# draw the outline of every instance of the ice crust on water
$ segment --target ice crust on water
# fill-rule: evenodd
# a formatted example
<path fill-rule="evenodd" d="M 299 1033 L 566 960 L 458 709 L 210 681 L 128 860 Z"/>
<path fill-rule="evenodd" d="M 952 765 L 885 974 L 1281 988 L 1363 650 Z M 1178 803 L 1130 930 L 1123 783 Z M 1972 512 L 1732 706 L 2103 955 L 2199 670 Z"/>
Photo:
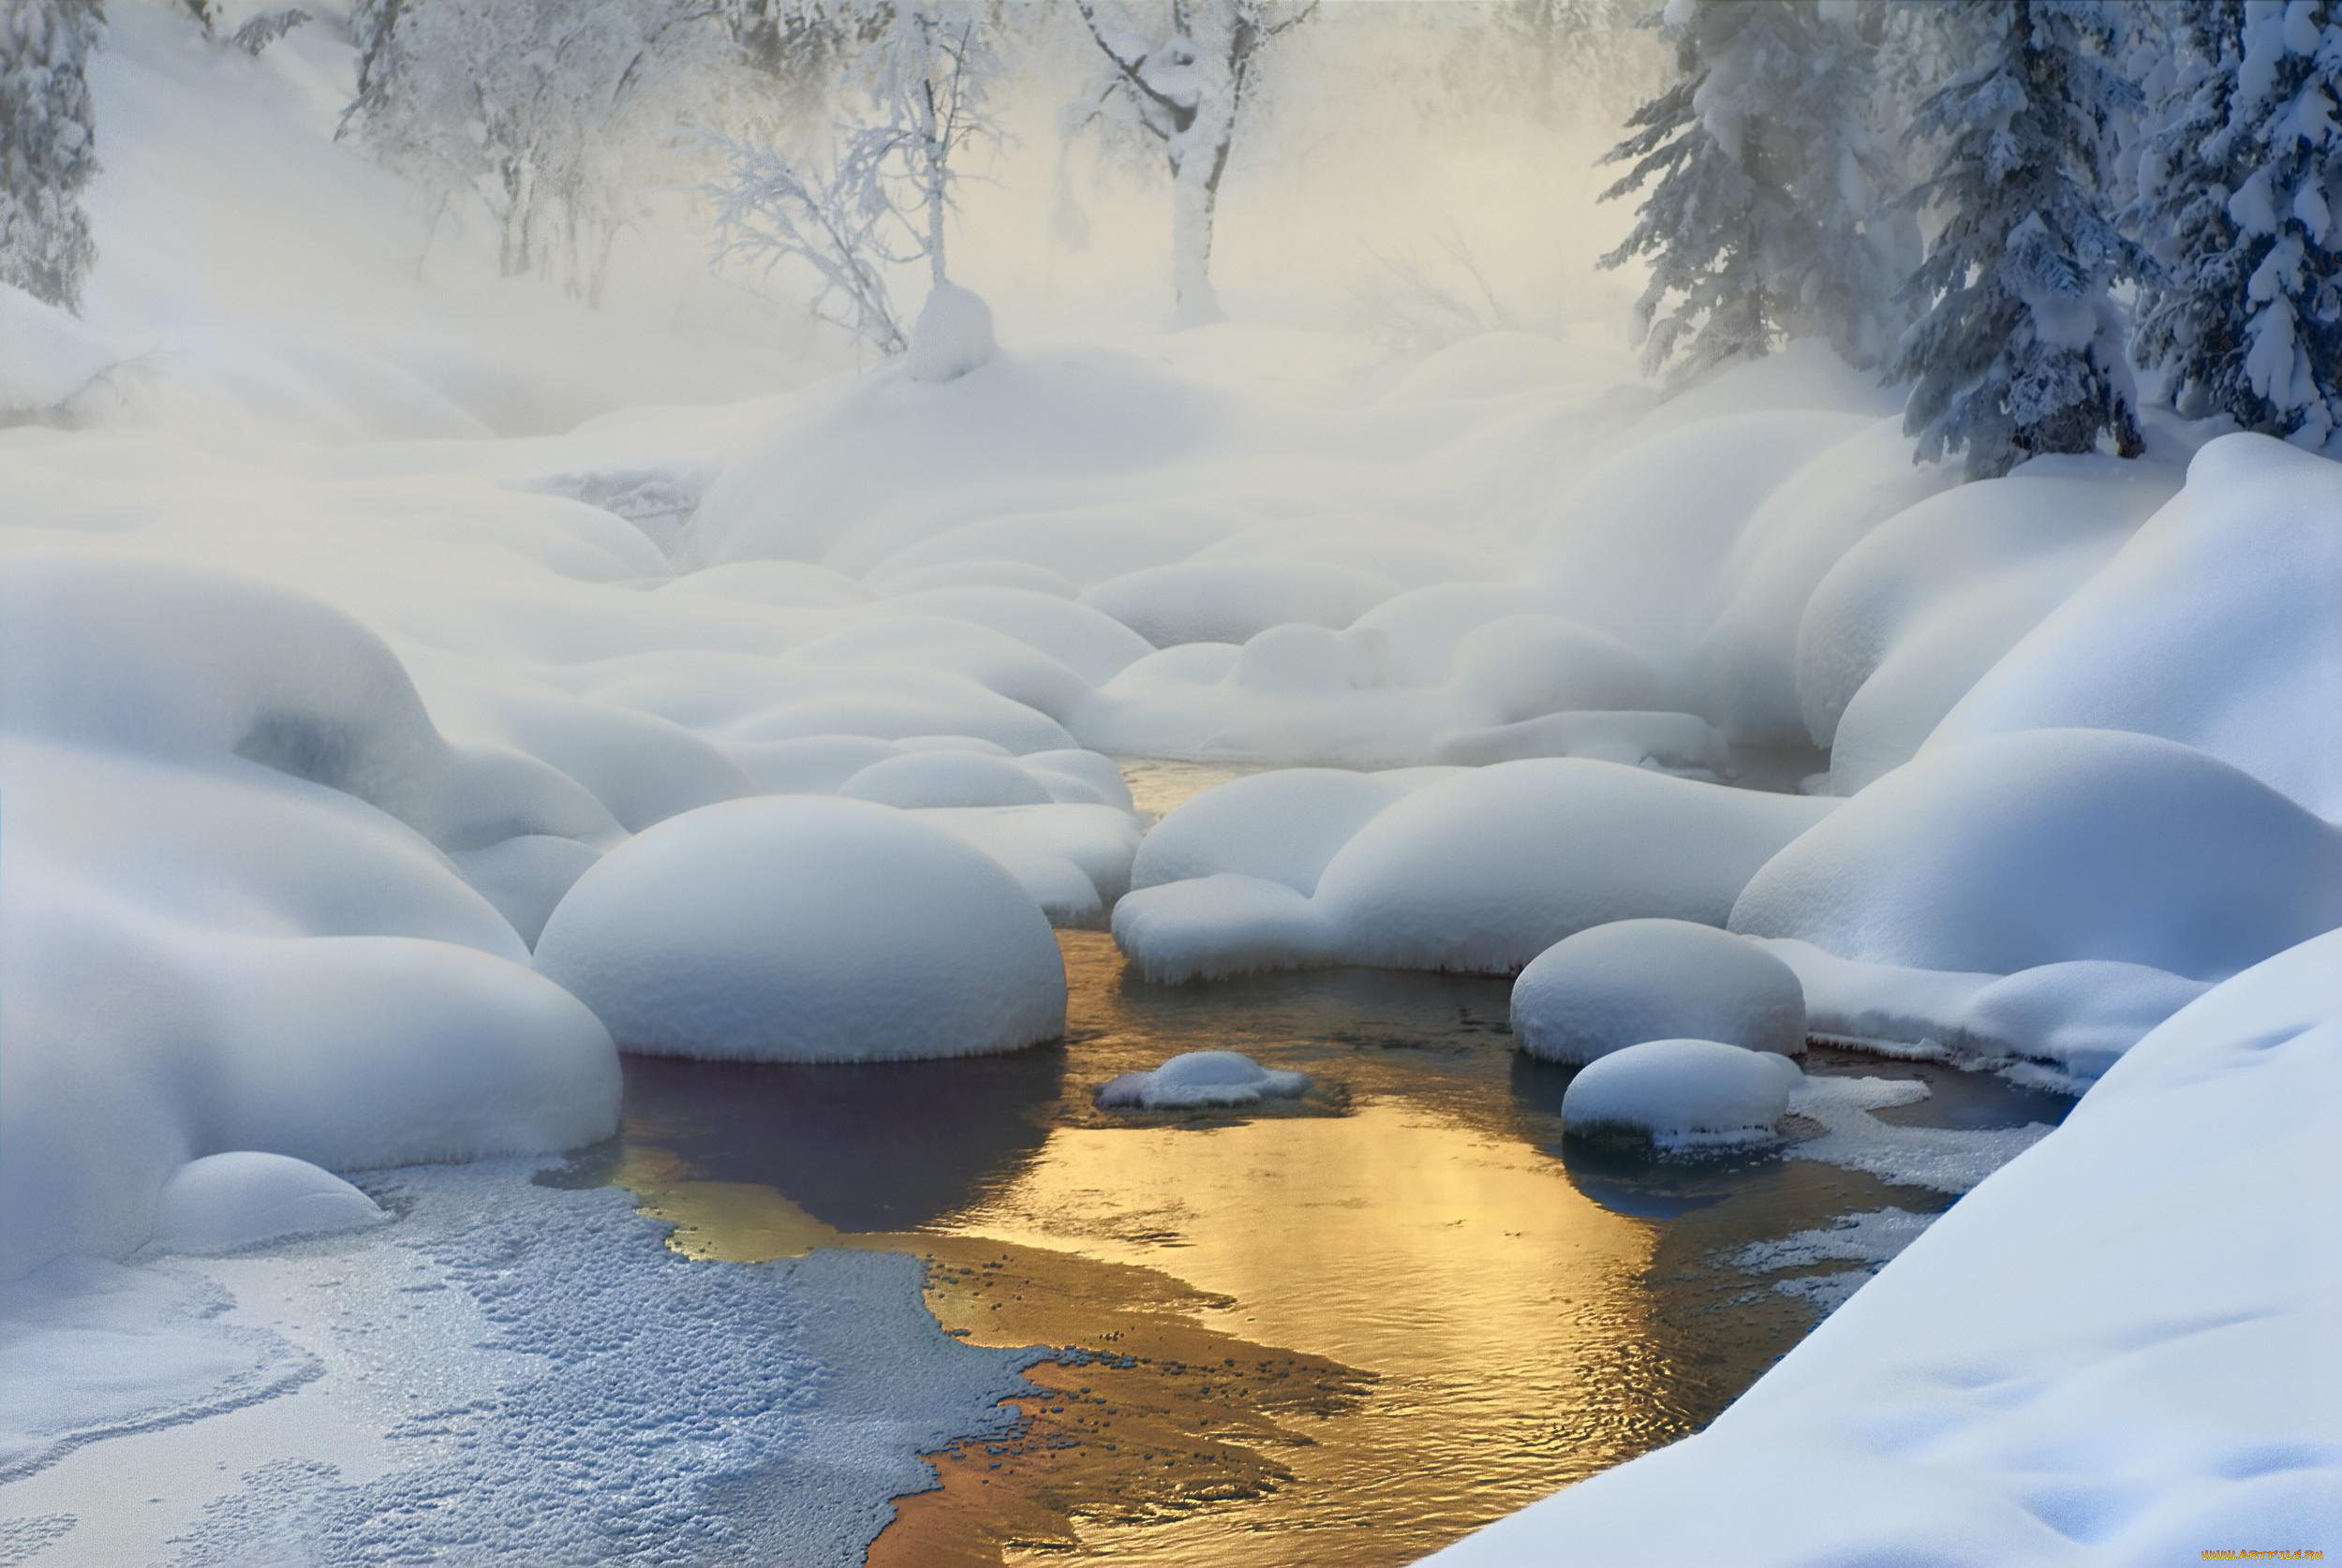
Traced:
<path fill-rule="evenodd" d="M 1690 922 L 1651 919 L 1598 925 L 1565 938 L 1533 959 L 1516 979 L 1511 996 L 1510 1025 L 1517 1047 L 1540 1058 L 1578 1065 L 1645 1041 L 1682 1038 L 1710 1040 L 1795 1057 L 1805 1050 L 1806 1013 L 1803 991 L 1794 969 L 1753 942 Z"/>
<path fill-rule="evenodd" d="M 727 803 L 674 818 L 612 851 L 578 880 L 549 919 L 535 956 L 540 970 L 586 1001 L 627 1050 L 660 1055 L 809 1061 L 909 1059 L 1014 1050 L 1063 1033 L 1066 995 L 1062 961 L 1043 911 L 1006 869 L 956 836 L 897 809 L 847 799 L 793 797 Z"/>
<path fill-rule="evenodd" d="M 0 1352 L 13 1394 L 0 1426 L 0 1474 L 33 1478 L 0 1499 L 44 1498 L 76 1510 L 93 1492 L 73 1450 L 109 1430 L 160 1433 L 140 1498 L 161 1493 L 175 1525 L 86 1517 L 58 1546 L 59 1562 L 381 1561 L 833 1563 L 855 1562 L 892 1514 L 889 1497 L 932 1486 L 933 1471 L 916 1457 L 956 1439 L 1005 1432 L 1031 1351 L 975 1348 L 944 1335 L 922 1304 L 916 1261 L 902 1254 L 837 1250 L 755 1265 L 698 1262 L 675 1253 L 622 1189 L 560 1189 L 529 1180 L 538 1161 L 362 1176 L 402 1216 L 393 1227 L 232 1258 L 121 1265 L 76 1260 L 41 1293 L 0 1294 Z M 242 1410 L 235 1451 L 224 1457 L 185 1424 L 226 1408 Z M 330 1312 L 276 1309 L 267 1328 L 218 1314 L 230 1298 L 271 1305 L 331 1300 Z M 85 1425 L 42 1428 L 40 1416 L 75 1410 Z"/>
<path fill-rule="evenodd" d="M 1564 1093 L 1561 1110 L 1566 1130 L 1580 1136 L 1625 1134 L 1646 1138 L 1663 1154 L 1768 1142 L 1775 1136 L 1801 1075 L 1795 1062 L 1779 1053 L 1747 1050 L 1738 1045 L 1696 1039 L 1660 1039 L 1629 1045 L 1599 1058 L 1576 1074 Z"/>
<path fill-rule="evenodd" d="M 1100 1087 L 1095 1099 L 1100 1107 L 1159 1110 L 1250 1105 L 1266 1099 L 1288 1099 L 1306 1093 L 1312 1082 L 1307 1074 L 1297 1072 L 1265 1069 L 1240 1052 L 1205 1051 L 1178 1055 L 1152 1070 L 1121 1074 Z"/>

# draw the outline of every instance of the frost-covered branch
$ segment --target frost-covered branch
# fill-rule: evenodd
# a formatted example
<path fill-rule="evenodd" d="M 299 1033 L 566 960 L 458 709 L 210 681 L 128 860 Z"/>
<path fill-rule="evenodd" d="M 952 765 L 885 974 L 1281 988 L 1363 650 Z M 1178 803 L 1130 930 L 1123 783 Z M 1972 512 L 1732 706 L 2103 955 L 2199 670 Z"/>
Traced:
<path fill-rule="evenodd" d="M 859 118 L 837 122 L 823 157 L 798 155 L 771 145 L 723 140 L 725 173 L 705 188 L 717 209 L 719 258 L 753 259 L 767 270 L 790 262 L 810 271 L 816 282 L 813 313 L 889 355 L 904 351 L 908 338 L 887 286 L 889 270 L 924 261 L 934 288 L 948 282 L 947 231 L 966 155 L 972 147 L 1003 140 L 988 102 L 998 61 L 979 16 L 890 5 L 863 21 L 871 40 L 856 63 Z"/>
<path fill-rule="evenodd" d="M 818 285 L 808 309 L 889 356 L 904 351 L 909 342 L 885 282 L 886 267 L 918 259 L 918 254 L 899 248 L 900 214 L 884 192 L 878 171 L 886 136 L 846 131 L 825 171 L 767 147 L 729 141 L 719 142 L 725 162 L 723 177 L 703 188 L 715 204 L 719 259 L 746 259 L 769 271 L 792 261 L 811 272 Z"/>

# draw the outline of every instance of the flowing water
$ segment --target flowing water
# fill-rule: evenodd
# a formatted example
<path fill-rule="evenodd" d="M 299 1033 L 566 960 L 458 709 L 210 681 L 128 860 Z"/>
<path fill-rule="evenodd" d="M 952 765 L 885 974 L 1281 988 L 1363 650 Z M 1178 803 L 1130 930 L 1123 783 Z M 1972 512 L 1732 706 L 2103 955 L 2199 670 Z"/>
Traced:
<path fill-rule="evenodd" d="M 947 1331 L 986 1344 L 1059 1347 L 1033 1369 L 1016 1436 L 933 1455 L 941 1487 L 904 1500 L 868 1561 L 923 1568 L 1070 1561 L 1282 1568 L 1401 1564 L 1551 1490 L 1698 1428 L 1811 1328 L 1818 1309 L 1732 1264 L 1742 1247 L 1882 1206 L 1931 1213 L 1946 1198 L 1774 1151 L 1696 1163 L 1592 1156 L 1563 1138 L 1558 1111 L 1568 1074 L 1511 1050 L 1505 980 L 1344 970 L 1167 988 L 1136 982 L 1103 933 L 1061 933 L 1071 994 L 1065 1043 L 999 1058 L 854 1067 L 628 1059 L 624 1132 L 597 1174 L 630 1188 L 691 1255 L 748 1261 L 837 1246 L 895 1248 L 928 1260 L 928 1304 Z M 1309 1099 L 1244 1113 L 1102 1113 L 1090 1097 L 1104 1079 L 1200 1048 L 1234 1049 L 1315 1080 Z M 1906 1118 L 1974 1126 L 2057 1119 L 2065 1101 L 1935 1069 L 1816 1051 L 1807 1071 L 1927 1077 L 1935 1092 Z"/>

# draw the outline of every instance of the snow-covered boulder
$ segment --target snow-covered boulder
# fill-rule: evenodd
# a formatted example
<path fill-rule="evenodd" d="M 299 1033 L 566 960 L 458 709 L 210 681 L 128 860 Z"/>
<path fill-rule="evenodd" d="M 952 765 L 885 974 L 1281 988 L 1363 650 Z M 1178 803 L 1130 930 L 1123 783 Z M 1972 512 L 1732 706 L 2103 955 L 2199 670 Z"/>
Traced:
<path fill-rule="evenodd" d="M 1255 811 L 1229 811 L 1210 836 L 1225 845 L 1254 836 L 1261 876 L 1234 871 L 1133 892 L 1115 911 L 1117 939 L 1150 978 L 1177 981 L 1322 962 L 1508 974 L 1575 931 L 1614 921 L 1656 916 L 1722 925 L 1747 879 L 1780 849 L 1838 806 L 1837 801 L 1733 790 L 1604 762 L 1543 758 L 1465 770 L 1426 770 L 1423 783 L 1369 816 L 1327 859 L 1311 895 L 1267 877 L 1305 871 L 1317 848 L 1286 863 L 1274 850 L 1277 827 L 1310 794 L 1262 782 L 1245 793 Z"/>
<path fill-rule="evenodd" d="M 990 362 L 997 350 L 992 312 L 981 296 L 963 287 L 943 281 L 933 287 L 913 325 L 907 358 L 909 373 L 914 380 L 930 383 L 950 382 Z"/>
<path fill-rule="evenodd" d="M 1386 967 L 1510 973 L 1575 930 L 1617 920 L 1654 915 L 1722 925 L 1746 879 L 1785 845 L 1830 813 L 1836 802 L 1726 789 L 1607 762 L 1571 759 L 1527 761 L 1463 771 L 1412 792 L 1371 819 L 1328 861 L 1314 897 L 1343 931 L 1345 961 Z"/>
<path fill-rule="evenodd" d="M 837 788 L 840 795 L 904 808 L 1032 806 L 1049 804 L 1049 791 L 1016 763 L 1001 758 L 971 752 L 936 750 L 903 754 L 883 760 L 857 772 Z"/>
<path fill-rule="evenodd" d="M 1266 878 L 1306 895 L 1313 891 L 1327 861 L 1370 818 L 1410 791 L 1443 776 L 1426 769 L 1370 773 L 1341 769 L 1294 768 L 1250 775 L 1209 789 L 1178 805 L 1147 834 L 1132 867 L 1132 887 L 1140 888 L 1225 873 Z"/>
<path fill-rule="evenodd" d="M 1750 1051 L 1729 1043 L 1694 1039 L 1665 1039 L 1638 1043 L 1601 1058 L 1576 1074 L 1565 1090 L 1562 1109 L 1565 1131 L 1578 1136 L 1645 1138 L 1660 1152 L 1732 1146 L 1769 1140 L 1775 1135 L 1801 1074 L 1796 1064 L 1778 1053 Z"/>
<path fill-rule="evenodd" d="M 1312 1080 L 1300 1072 L 1264 1069 L 1240 1052 L 1207 1051 L 1178 1055 L 1152 1071 L 1122 1073 L 1098 1088 L 1095 1102 L 1102 1107 L 1154 1110 L 1250 1105 L 1266 1099 L 1296 1098 L 1307 1092 Z"/>
<path fill-rule="evenodd" d="M 1341 932 L 1322 907 L 1285 882 L 1235 873 L 1220 873 L 1161 884 L 1125 896 L 1113 910 L 1112 929 L 1117 944 L 1149 982 L 1175 983 L 1250 972 L 1309 968 L 1343 962 Z"/>
<path fill-rule="evenodd" d="M 183 1165 L 164 1185 L 156 1200 L 153 1246 L 181 1252 L 225 1252 L 278 1239 L 356 1229 L 383 1222 L 388 1218 L 374 1201 L 346 1180 L 305 1161 L 266 1152 L 238 1151 L 204 1157 Z"/>
<path fill-rule="evenodd" d="M 728 803 L 674 817 L 615 850 L 583 876 L 553 913 L 537 946 L 537 967 L 591 1006 L 626 1049 L 660 1055 L 814 1061 L 926 1058 L 1012 1050 L 1061 1034 L 1067 993 L 1060 955 L 1044 913 L 1006 869 L 954 836 L 896 809 L 853 800 L 786 797 Z"/>
<path fill-rule="evenodd" d="M 1518 1048 L 1545 1059 L 1580 1065 L 1645 1041 L 1680 1038 L 1712 1040 L 1795 1057 L 1805 1051 L 1805 998 L 1797 975 L 1786 964 L 1754 942 L 1704 925 L 1677 920 L 1641 919 L 1593 926 L 1564 939 L 1533 960 L 1516 980 L 1511 998 L 1511 1028 Z"/>
<path fill-rule="evenodd" d="M 1873 785 L 1754 874 L 1731 913 L 1733 931 L 1801 939 L 1840 957 L 1912 968 L 2000 974 L 2068 960 L 2101 959 L 2143 965 L 2199 980 L 2217 980 L 2342 922 L 2342 833 L 2264 784 L 2210 756 L 2167 740 L 2107 731 L 2027 731 L 1932 751 Z"/>
<path fill-rule="evenodd" d="M 2213 440 L 2190 463 L 2186 488 L 2134 534 L 2109 564 L 2038 623 L 1961 698 L 1925 743 L 1927 752 L 1979 737 L 2021 729 L 2086 727 L 2134 731 L 2183 742 L 2227 761 L 2330 820 L 2342 819 L 2342 466 L 2266 436 L 2238 435 Z"/>

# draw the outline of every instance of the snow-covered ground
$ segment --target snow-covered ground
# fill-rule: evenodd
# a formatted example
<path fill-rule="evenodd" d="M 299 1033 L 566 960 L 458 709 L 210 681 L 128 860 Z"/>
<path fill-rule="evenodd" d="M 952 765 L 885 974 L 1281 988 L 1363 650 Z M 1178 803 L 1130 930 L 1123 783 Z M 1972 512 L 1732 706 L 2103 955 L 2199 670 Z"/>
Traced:
<path fill-rule="evenodd" d="M 1809 1153 L 1964 1190 L 2024 1137 L 1890 1129 L 1884 1091 L 1795 1078 L 1803 1032 L 2091 1087 L 2071 1121 L 1964 1198 L 1714 1427 L 1456 1547 L 1456 1561 L 1545 1561 L 1557 1548 L 1669 1561 L 2153 1561 L 2227 1545 L 2342 1546 L 2342 1376 L 2327 1334 L 2342 1279 L 2329 1160 L 2342 1119 L 2342 466 L 2268 439 L 2161 422 L 2143 459 L 2049 458 L 1970 485 L 1913 464 L 1891 398 L 1807 344 L 1657 404 L 1608 335 L 1486 334 L 1395 367 L 1351 340 L 1265 325 L 992 348 L 958 310 L 902 363 L 826 377 L 778 350 L 558 303 L 531 285 L 418 281 L 398 187 L 329 136 L 334 46 L 300 32 L 256 62 L 208 48 L 158 8 L 123 3 L 96 73 L 109 170 L 91 196 L 104 255 L 82 321 L 0 311 L 0 384 L 71 401 L 72 425 L 0 428 L 0 1561 L 852 1560 L 938 1442 L 992 1422 L 1015 1360 L 942 1340 L 900 1259 L 690 1266 L 617 1197 L 532 1186 L 527 1173 L 616 1125 L 619 1049 L 838 1060 L 1015 1049 L 1063 1029 L 1065 988 L 1049 925 L 1109 925 L 1141 976 L 1171 982 L 1337 963 L 1512 973 L 1523 1044 L 1581 1058 L 1698 1031 L 1716 1041 L 1587 1069 L 1633 1091 L 1589 1116 L 1689 1136 L 1817 1121 Z M 1277 763 L 1148 821 L 1114 756 Z M 345 264 L 254 272 L 272 223 Z M 1812 766 L 1806 791 L 1755 790 L 1784 752 Z M 336 1234 L 219 1258 L 173 1255 L 317 1229 Z M 1620 921 L 1712 926 L 1657 952 Z"/>

